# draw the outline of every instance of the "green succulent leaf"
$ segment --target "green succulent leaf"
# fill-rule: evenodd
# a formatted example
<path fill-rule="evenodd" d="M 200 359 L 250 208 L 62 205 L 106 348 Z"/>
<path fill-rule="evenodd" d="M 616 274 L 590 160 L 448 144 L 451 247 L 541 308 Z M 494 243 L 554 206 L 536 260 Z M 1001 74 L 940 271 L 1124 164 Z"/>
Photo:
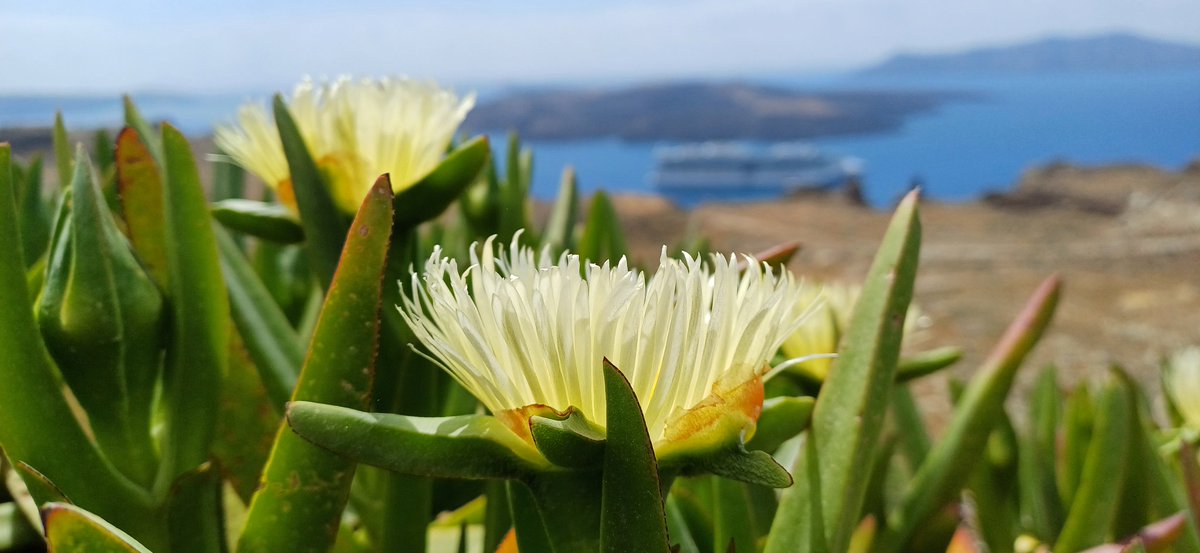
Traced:
<path fill-rule="evenodd" d="M 498 235 L 502 243 L 510 240 L 518 230 L 530 228 L 529 188 L 532 181 L 532 152 L 522 148 L 516 132 L 508 134 L 506 164 L 505 162 L 506 177 L 504 183 L 499 189 L 499 230 Z M 524 238 L 528 239 L 532 237 L 527 234 Z"/>
<path fill-rule="evenodd" d="M 125 126 L 133 128 L 147 148 L 149 153 L 158 167 L 165 167 L 165 158 L 163 150 L 162 138 L 145 119 L 137 108 L 131 96 L 125 95 L 123 99 L 123 107 Z"/>
<path fill-rule="evenodd" d="M 48 260 L 44 286 L 37 305 L 38 320 L 44 339 L 62 374 L 88 415 L 97 439 L 109 457 L 135 480 L 148 485 L 153 479 L 156 461 L 150 434 L 150 407 L 158 374 L 162 332 L 163 301 L 159 290 L 134 256 L 107 205 L 99 185 L 92 179 L 92 168 L 84 149 L 80 146 L 71 185 L 71 207 Z"/>
<path fill-rule="evenodd" d="M 454 150 L 431 172 L 415 184 L 397 194 L 394 202 L 396 224 L 403 228 L 415 227 L 419 224 L 437 217 L 456 200 L 460 197 L 469 186 L 474 183 L 490 157 L 490 147 L 486 136 L 480 136 L 466 142 Z"/>
<path fill-rule="evenodd" d="M 589 212 L 577 251 L 581 258 L 597 263 L 602 263 L 607 260 L 614 260 L 626 255 L 627 249 L 619 219 L 615 210 L 608 196 L 602 190 L 593 195 Z"/>
<path fill-rule="evenodd" d="M 807 428 L 815 402 L 813 397 L 799 397 L 781 396 L 765 400 L 762 412 L 759 417 L 753 437 L 746 444 L 746 449 L 772 453 L 785 441 L 794 437 Z"/>
<path fill-rule="evenodd" d="M 226 553 L 222 516 L 222 477 L 212 463 L 204 463 L 193 470 L 183 474 L 171 486 L 166 507 L 166 524 L 169 535 L 171 553 Z"/>
<path fill-rule="evenodd" d="M 163 194 L 170 304 L 172 308 L 172 331 L 168 344 L 163 390 L 167 422 L 163 440 L 163 458 L 156 488 L 161 494 L 177 476 L 193 470 L 208 461 L 216 427 L 220 381 L 226 370 L 231 326 L 228 297 L 221 272 L 212 221 L 192 153 L 186 137 L 172 126 L 164 124 L 162 128 L 165 177 Z"/>
<path fill-rule="evenodd" d="M 792 486 L 793 480 L 790 474 L 769 454 L 764 451 L 748 451 L 739 447 L 729 451 L 716 454 L 711 457 L 701 460 L 694 465 L 695 469 L 734 480 L 774 488 L 786 488 Z"/>
<path fill-rule="evenodd" d="M 596 428 L 577 410 L 571 409 L 564 418 L 560 419 L 538 416 L 530 417 L 529 424 L 532 437 L 540 452 L 552 463 L 565 468 L 576 469 L 596 469 L 603 463 L 605 446 L 605 436 L 602 430 Z"/>
<path fill-rule="evenodd" d="M 655 455 L 638 399 L 628 381 L 618 368 L 605 359 L 603 363 L 607 416 L 606 422 L 607 446 L 604 455 L 600 531 L 600 550 L 607 553 L 615 553 L 632 551 L 665 552 L 669 550 L 665 513 Z"/>
<path fill-rule="evenodd" d="M 212 198 L 216 201 L 234 198 L 241 198 L 245 196 L 245 170 L 234 162 L 222 152 L 217 160 L 212 163 L 214 175 L 212 189 Z"/>
<path fill-rule="evenodd" d="M 1060 395 L 1056 369 L 1048 367 L 1038 375 L 1031 400 L 1027 431 L 1021 439 L 1019 450 L 1018 474 L 1020 510 L 1023 516 L 1022 525 L 1042 542 L 1051 543 L 1056 539 L 1065 515 L 1055 482 L 1055 458 L 1057 447 L 1057 429 L 1061 414 Z"/>
<path fill-rule="evenodd" d="M 898 445 L 912 467 L 918 467 L 923 463 L 931 447 L 931 441 L 925 426 L 915 399 L 910 389 L 906 386 L 895 386 L 891 395 L 891 411 L 896 430 Z"/>
<path fill-rule="evenodd" d="M 825 523 L 822 511 L 821 497 L 822 483 L 819 468 L 819 458 L 811 428 L 801 435 L 800 452 L 793 465 L 791 472 L 796 478 L 795 484 L 783 493 L 766 541 L 764 553 L 789 553 L 797 551 L 807 551 L 813 553 L 823 553 L 830 551 L 825 536 Z"/>
<path fill-rule="evenodd" d="M 1093 434 L 1095 419 L 1095 410 L 1094 401 L 1090 389 L 1085 385 L 1079 385 L 1071 393 L 1066 402 L 1063 415 L 1065 424 L 1063 453 L 1058 472 L 1058 489 L 1063 505 L 1068 506 L 1073 503 L 1075 494 L 1080 486 L 1085 458 Z"/>
<path fill-rule="evenodd" d="M 355 461 L 404 474 L 429 477 L 474 479 L 493 478 L 516 478 L 550 467 L 533 446 L 524 441 L 494 417 L 483 415 L 467 415 L 451 417 L 420 417 L 390 414 L 369 413 L 337 406 L 298 401 L 288 405 L 287 420 L 293 431 L 312 443 Z"/>
<path fill-rule="evenodd" d="M 896 381 L 902 383 L 910 381 L 936 372 L 953 365 L 962 359 L 963 351 L 957 347 L 950 346 L 918 353 L 901 359 L 897 368 Z"/>
<path fill-rule="evenodd" d="M 752 510 L 753 499 L 750 495 L 749 484 L 722 478 L 712 478 L 713 500 L 712 505 L 714 524 L 714 542 L 719 545 L 726 544 L 729 551 L 757 551 L 758 530 Z"/>
<path fill-rule="evenodd" d="M 26 267 L 30 267 L 43 257 L 48 245 L 51 223 L 51 214 L 47 203 L 42 196 L 42 160 L 40 156 L 33 159 L 19 178 L 19 202 L 18 211 L 20 218 L 20 229 Z"/>
<path fill-rule="evenodd" d="M 342 246 L 347 230 L 346 222 L 333 200 L 329 189 L 282 96 L 277 94 L 274 98 L 273 106 L 275 120 L 288 164 L 291 181 L 305 236 L 309 259 L 314 273 L 324 288 L 328 288 L 340 258 Z"/>
<path fill-rule="evenodd" d="M 118 135 L 116 149 L 117 186 L 130 240 L 141 261 L 161 289 L 169 287 L 164 220 L 163 186 L 161 168 L 139 132 L 131 127 L 127 127 Z"/>
<path fill-rule="evenodd" d="M 918 526 L 924 523 L 940 507 L 951 500 L 966 482 L 976 463 L 982 458 L 988 437 L 995 423 L 1003 415 L 1003 406 L 1021 363 L 1043 334 L 1053 316 L 1060 292 L 1060 281 L 1054 276 L 1042 283 L 1010 326 L 1004 336 L 964 391 L 950 424 L 942 440 L 935 445 L 907 488 L 901 501 L 888 518 L 888 526 L 880 540 L 884 551 L 894 551 L 903 547 L 912 536 Z"/>
<path fill-rule="evenodd" d="M 60 186 L 65 188 L 70 181 L 71 176 L 74 172 L 73 169 L 71 148 L 70 141 L 62 113 L 62 111 L 56 112 L 52 138 L 55 156 L 58 182 Z"/>
<path fill-rule="evenodd" d="M 302 370 L 292 397 L 293 401 L 316 401 L 350 408 L 365 409 L 369 407 L 379 339 L 382 282 L 392 230 L 392 194 L 390 181 L 385 175 L 378 180 L 368 194 L 351 226 L 337 271 L 331 284 Z M 355 470 L 354 462 L 312 445 L 281 425 L 260 484 L 251 503 L 246 528 L 239 541 L 239 551 L 308 551 L 317 552 L 326 551 L 333 545 Z"/>
<path fill-rule="evenodd" d="M 247 235 L 282 244 L 290 244 L 304 242 L 304 229 L 289 209 L 281 204 L 234 198 L 214 202 L 211 210 L 214 218 L 227 228 Z"/>
<path fill-rule="evenodd" d="M 1054 545 L 1054 553 L 1076 552 L 1101 543 L 1105 536 L 1109 536 L 1117 509 L 1121 485 L 1129 471 L 1129 444 L 1131 431 L 1132 409 L 1128 394 L 1119 379 L 1113 376 L 1097 396 L 1095 432 L 1087 451 L 1080 486 L 1070 506 L 1062 531 Z"/>
<path fill-rule="evenodd" d="M 549 218 L 541 237 L 541 246 L 550 248 L 552 252 L 556 253 L 572 248 L 574 232 L 579 210 L 578 201 L 578 185 L 576 173 L 573 167 L 567 166 L 563 172 L 559 190 Z"/>
<path fill-rule="evenodd" d="M 267 391 L 272 407 L 280 413 L 291 396 L 304 358 L 304 349 L 301 340 L 283 312 L 231 236 L 221 228 L 215 231 L 223 271 L 229 293 L 232 317 Z"/>
<path fill-rule="evenodd" d="M 33 316 L 34 310 L 28 293 L 20 240 L 0 240 L 0 329 L 0 381 L 5 382 L 0 391 L 0 439 L 7 457 L 14 465 L 35 467 L 50 478 L 78 504 L 107 514 L 128 527 L 139 527 L 140 507 L 148 502 L 146 496 L 116 472 L 115 468 L 104 460 L 95 446 L 83 432 L 61 392 L 61 386 Z M 11 150 L 7 144 L 0 143 L 0 236 L 19 237 L 11 165 Z M 49 501 L 54 497 L 35 488 L 35 501 Z"/>
<path fill-rule="evenodd" d="M 919 255 L 921 230 L 917 206 L 918 195 L 913 191 L 904 199 L 897 209 L 869 272 L 860 298 L 856 304 L 838 365 L 823 385 L 813 413 L 812 445 L 818 453 L 821 487 L 821 502 L 828 546 L 831 551 L 843 551 L 859 518 L 869 476 L 861 469 L 868 466 L 882 427 L 899 356 L 905 318 L 912 295 Z M 792 521 L 777 521 L 776 524 L 796 524 Z"/>
<path fill-rule="evenodd" d="M 74 505 L 62 503 L 48 503 L 42 509 L 43 522 L 46 532 L 46 539 L 51 551 L 79 553 L 149 553 L 151 551 L 120 529 L 94 514 Z"/>

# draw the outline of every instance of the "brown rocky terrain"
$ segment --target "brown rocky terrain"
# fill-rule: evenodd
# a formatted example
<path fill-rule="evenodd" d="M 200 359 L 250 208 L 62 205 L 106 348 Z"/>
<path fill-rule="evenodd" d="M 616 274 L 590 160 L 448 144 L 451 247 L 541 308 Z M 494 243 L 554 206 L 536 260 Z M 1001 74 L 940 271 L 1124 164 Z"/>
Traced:
<path fill-rule="evenodd" d="M 978 365 L 1036 285 L 1049 274 L 1059 274 L 1065 282 L 1064 297 L 1051 330 L 1025 366 L 1015 397 L 1020 397 L 1040 366 L 1055 364 L 1065 385 L 1103 374 L 1110 364 L 1121 364 L 1145 384 L 1157 389 L 1160 359 L 1182 346 L 1200 343 L 1200 164 L 1199 160 L 1179 173 L 1135 165 L 1088 168 L 1062 164 L 1030 169 L 1010 192 L 963 204 L 922 203 L 923 243 L 916 298 L 930 323 L 916 339 L 916 347 L 962 346 L 966 357 L 952 372 L 965 377 Z M 813 279 L 862 280 L 891 214 L 862 206 L 843 194 L 815 194 L 764 203 L 703 205 L 687 213 L 657 196 L 619 196 L 614 198 L 635 260 L 653 266 L 663 244 L 677 244 L 688 234 L 704 236 L 719 251 L 755 252 L 783 242 L 798 242 L 803 246 L 789 266 L 797 273 Z M 944 379 L 930 378 L 917 388 L 926 406 L 945 405 Z M 23 136 L 5 135 L 23 155 L 43 149 L 43 131 Z M 210 142 L 197 141 L 197 151 L 212 151 Z"/>
<path fill-rule="evenodd" d="M 1123 365 L 1144 383 L 1157 389 L 1159 364 L 1163 356 L 1184 345 L 1200 343 L 1200 162 L 1178 173 L 1134 165 L 1094 168 L 1054 165 L 1028 171 L 1012 192 L 965 204 L 943 204 L 926 200 L 921 208 L 924 238 L 916 298 L 931 323 L 918 337 L 919 346 L 959 345 L 967 354 L 953 373 L 965 377 L 978 365 L 1037 284 L 1050 274 L 1060 274 L 1066 286 L 1054 325 L 1027 364 L 1018 385 L 1017 397 L 1029 385 L 1039 366 L 1058 365 L 1062 381 L 1068 384 L 1102 374 L 1111 363 Z M 620 197 L 616 201 L 636 259 L 653 262 L 662 243 L 680 240 L 689 226 L 706 236 L 719 251 L 755 252 L 781 242 L 798 241 L 803 246 L 789 266 L 797 273 L 819 279 L 862 280 L 890 215 L 832 195 L 795 197 L 769 203 L 706 205 L 686 213 L 655 197 Z M 929 406 L 944 401 L 944 381 L 934 378 L 920 385 L 918 392 Z"/>

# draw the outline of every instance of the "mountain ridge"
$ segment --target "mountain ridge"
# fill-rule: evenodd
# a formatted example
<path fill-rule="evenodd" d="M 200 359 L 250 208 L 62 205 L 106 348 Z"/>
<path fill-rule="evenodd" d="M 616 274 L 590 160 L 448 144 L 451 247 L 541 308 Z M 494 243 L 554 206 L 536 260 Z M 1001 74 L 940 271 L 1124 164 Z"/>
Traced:
<path fill-rule="evenodd" d="M 1200 69 L 1200 45 L 1147 37 L 1125 31 L 1080 37 L 1055 36 L 1015 44 L 977 47 L 958 52 L 937 54 L 903 53 L 896 54 L 882 62 L 859 70 L 856 74 L 870 76 L 889 75 L 980 73 L 1035 73 L 1098 71 L 1132 71 L 1178 69 Z"/>

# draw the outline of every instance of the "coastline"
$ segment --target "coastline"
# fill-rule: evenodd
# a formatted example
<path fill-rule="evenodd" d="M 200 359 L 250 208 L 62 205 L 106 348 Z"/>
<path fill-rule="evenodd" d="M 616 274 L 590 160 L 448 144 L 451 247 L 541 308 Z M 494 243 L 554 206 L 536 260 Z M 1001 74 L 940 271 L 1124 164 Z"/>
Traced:
<path fill-rule="evenodd" d="M 1065 385 L 1119 362 L 1146 386 L 1157 387 L 1160 358 L 1185 345 L 1200 344 L 1200 283 L 1194 275 L 1200 264 L 1200 158 L 1178 171 L 1134 164 L 1091 166 L 1056 163 L 1029 168 L 1006 192 L 984 194 L 970 201 L 948 203 L 929 197 L 922 204 L 925 232 L 916 299 L 933 324 L 919 335 L 919 346 L 957 345 L 967 354 L 952 374 L 966 375 L 979 364 L 1032 288 L 1051 272 L 1063 275 L 1067 292 L 1051 334 L 1035 352 L 1017 385 L 1026 387 L 1040 366 L 1055 364 Z M 809 279 L 861 280 L 889 217 L 889 210 L 869 207 L 839 189 L 826 193 L 810 193 L 758 203 L 708 203 L 685 212 L 659 196 L 614 192 L 612 197 L 628 239 L 631 258 L 645 265 L 655 265 L 663 244 L 676 245 L 690 234 L 704 237 L 717 251 L 754 253 L 783 242 L 799 242 L 802 247 L 789 267 Z M 13 144 L 22 157 L 47 147 L 49 130 L 31 130 Z M 945 378 L 932 378 L 917 388 L 924 401 L 945 403 Z M 546 201 L 535 201 L 534 216 L 545 217 L 549 209 Z M 210 138 L 194 140 L 198 152 L 212 151 Z M 72 133 L 72 140 L 91 141 L 90 133 Z M 47 163 L 45 181 L 53 179 L 53 163 Z M 0 140 L 14 136 L 5 129 Z"/>
<path fill-rule="evenodd" d="M 1161 358 L 1178 348 L 1200 342 L 1200 210 L 1200 163 L 1199 159 L 1179 172 L 1138 165 L 1091 167 L 1057 164 L 1032 168 L 1008 192 L 958 204 L 927 200 L 922 203 L 924 238 L 915 300 L 932 323 L 914 341 L 919 348 L 952 345 L 962 347 L 966 356 L 949 374 L 967 376 L 979 365 L 1038 282 L 1056 272 L 1067 285 L 1056 321 L 1019 376 L 1017 397 L 1022 397 L 1041 367 L 1056 365 L 1065 386 L 1101 373 L 1114 362 L 1124 367 L 1142 384 L 1157 390 Z M 783 242 L 799 242 L 802 247 L 789 266 L 797 274 L 813 280 L 837 279 L 857 283 L 865 274 L 891 213 L 871 208 L 835 193 L 748 204 L 706 204 L 686 213 L 660 199 L 642 196 L 617 196 L 613 199 L 629 237 L 631 257 L 644 265 L 656 261 L 662 241 L 677 244 L 691 227 L 707 238 L 717 251 L 754 253 Z M 935 417 L 948 411 L 946 379 L 939 377 L 921 381 L 916 391 Z"/>

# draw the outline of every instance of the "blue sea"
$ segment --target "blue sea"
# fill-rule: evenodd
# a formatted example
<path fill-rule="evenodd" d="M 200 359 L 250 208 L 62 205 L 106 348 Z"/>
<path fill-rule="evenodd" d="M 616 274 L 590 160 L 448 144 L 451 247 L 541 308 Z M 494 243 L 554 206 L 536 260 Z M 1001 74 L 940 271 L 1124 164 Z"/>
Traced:
<path fill-rule="evenodd" d="M 1200 72 L 1101 73 L 1025 76 L 982 75 L 933 78 L 867 78 L 851 76 L 767 77 L 750 81 L 805 90 L 913 90 L 969 93 L 969 99 L 950 101 L 934 111 L 912 116 L 900 129 L 888 132 L 817 139 L 811 142 L 828 154 L 858 157 L 865 163 L 864 186 L 869 203 L 886 206 L 918 181 L 929 197 L 944 201 L 963 201 L 1012 186 L 1027 167 L 1060 161 L 1082 164 L 1144 163 L 1175 170 L 1200 157 Z M 545 199 L 555 196 L 562 167 L 574 165 L 585 193 L 601 188 L 612 192 L 655 193 L 647 177 L 654 167 L 654 150 L 670 143 L 632 142 L 603 138 L 571 141 L 526 141 L 535 153 L 534 195 Z M 0 97 L 0 128 L 52 124 L 55 109 L 61 109 L 71 129 L 118 125 L 120 118 L 119 97 Z M 232 120 L 238 105 L 253 96 L 134 95 L 147 118 L 170 120 L 189 134 L 211 133 L 212 124 Z M 720 200 L 764 199 L 725 195 Z M 684 198 L 682 203 L 693 203 L 697 198 Z"/>

